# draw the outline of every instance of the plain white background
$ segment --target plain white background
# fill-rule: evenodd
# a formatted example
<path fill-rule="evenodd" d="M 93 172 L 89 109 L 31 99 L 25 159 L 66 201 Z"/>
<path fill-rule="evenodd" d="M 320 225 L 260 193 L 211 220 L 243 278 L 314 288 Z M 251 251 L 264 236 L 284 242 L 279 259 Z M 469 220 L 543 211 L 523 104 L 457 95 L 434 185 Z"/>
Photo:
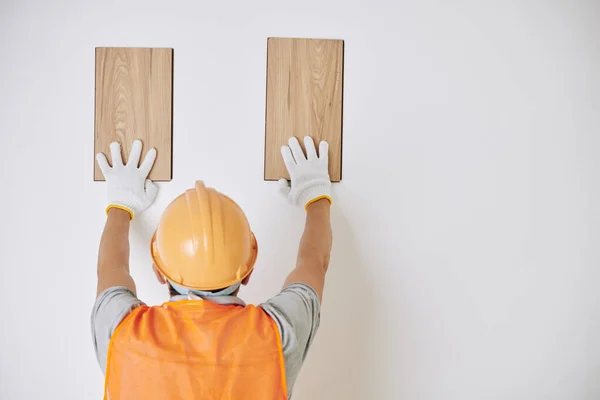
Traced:
<path fill-rule="evenodd" d="M 166 204 L 199 179 L 231 196 L 244 208 L 259 241 L 260 255 L 251 284 L 240 293 L 246 301 L 259 302 L 275 294 L 293 266 L 304 214 L 278 196 L 276 184 L 263 181 L 266 38 L 270 36 L 342 38 L 346 40 L 344 107 L 343 182 L 334 186 L 334 247 L 319 333 L 295 388 L 295 399 L 522 400 L 583 400 L 600 398 L 600 29 L 599 1 L 322 1 L 144 1 L 64 2 L 0 0 L 0 304 L 0 400 L 101 399 L 103 380 L 92 349 L 89 316 L 95 295 L 97 247 L 104 222 L 105 184 L 93 182 L 94 46 L 139 46 L 175 48 L 173 182 L 162 184 L 156 204 L 133 223 L 131 268 L 142 299 L 154 305 L 167 299 L 166 289 L 154 281 L 148 249 L 149 238 Z"/>

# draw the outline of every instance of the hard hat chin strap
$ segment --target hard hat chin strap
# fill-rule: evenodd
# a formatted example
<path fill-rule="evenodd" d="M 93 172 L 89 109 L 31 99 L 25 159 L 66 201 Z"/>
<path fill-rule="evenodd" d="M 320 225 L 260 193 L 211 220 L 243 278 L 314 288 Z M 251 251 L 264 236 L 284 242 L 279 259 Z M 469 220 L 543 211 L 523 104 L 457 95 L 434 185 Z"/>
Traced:
<path fill-rule="evenodd" d="M 188 295 L 190 292 L 200 297 L 206 297 L 227 296 L 231 295 L 241 286 L 241 281 L 235 284 L 225 288 L 217 292 L 211 292 L 192 289 L 176 284 L 168 279 L 169 284 L 181 295 Z"/>

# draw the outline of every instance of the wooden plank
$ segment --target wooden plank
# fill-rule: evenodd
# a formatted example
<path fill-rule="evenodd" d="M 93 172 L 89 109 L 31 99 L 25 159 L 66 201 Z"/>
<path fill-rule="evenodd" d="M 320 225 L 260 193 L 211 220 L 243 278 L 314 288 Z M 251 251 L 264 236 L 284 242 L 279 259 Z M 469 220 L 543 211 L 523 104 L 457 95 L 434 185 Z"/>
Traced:
<path fill-rule="evenodd" d="M 264 180 L 276 180 L 282 177 L 290 179 L 280 154 L 280 147 L 286 143 L 290 136 L 296 136 L 303 147 L 303 136 L 310 135 L 317 143 L 321 140 L 327 140 L 330 146 L 329 161 L 329 173 L 332 181 L 340 181 L 342 176 L 341 166 L 342 154 L 342 109 L 343 87 L 343 64 L 344 42 L 340 40 L 269 38 L 267 46 L 267 89 L 266 110 L 265 157 Z"/>
<path fill-rule="evenodd" d="M 163 48 L 96 48 L 94 153 L 102 152 L 110 159 L 109 144 L 114 141 L 120 141 L 124 160 L 128 157 L 134 139 L 141 139 L 144 145 L 142 160 L 147 150 L 153 147 L 157 148 L 157 158 L 149 178 L 158 181 L 167 181 L 172 179 L 172 93 L 173 71 L 173 49 Z M 94 160 L 94 181 L 105 180 Z"/>

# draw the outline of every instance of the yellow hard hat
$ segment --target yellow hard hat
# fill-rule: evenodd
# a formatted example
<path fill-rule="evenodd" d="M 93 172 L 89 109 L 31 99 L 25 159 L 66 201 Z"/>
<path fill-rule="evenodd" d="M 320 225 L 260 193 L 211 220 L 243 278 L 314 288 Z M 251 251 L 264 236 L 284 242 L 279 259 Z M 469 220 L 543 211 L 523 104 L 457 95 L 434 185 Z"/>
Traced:
<path fill-rule="evenodd" d="M 190 189 L 175 199 L 166 209 L 153 236 L 151 243 L 151 254 L 157 268 L 168 280 L 191 289 L 202 290 L 212 290 L 225 288 L 243 280 L 252 271 L 257 255 L 257 243 L 245 215 L 241 209 L 233 200 L 211 188 L 207 188 L 202 181 L 197 181 L 194 189 Z"/>

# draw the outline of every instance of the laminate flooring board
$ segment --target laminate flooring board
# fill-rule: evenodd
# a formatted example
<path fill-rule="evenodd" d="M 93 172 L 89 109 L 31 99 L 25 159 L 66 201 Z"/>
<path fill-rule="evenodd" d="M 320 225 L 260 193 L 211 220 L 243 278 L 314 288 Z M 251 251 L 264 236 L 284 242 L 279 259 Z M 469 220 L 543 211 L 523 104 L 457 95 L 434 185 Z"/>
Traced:
<path fill-rule="evenodd" d="M 282 177 L 290 179 L 280 154 L 280 147 L 287 143 L 289 136 L 296 136 L 303 147 L 303 137 L 308 135 L 314 138 L 317 147 L 320 140 L 329 141 L 329 173 L 332 181 L 340 181 L 342 176 L 342 120 L 343 64 L 344 42 L 340 40 L 269 38 L 267 46 L 267 77 L 264 180 L 276 180 Z"/>
<path fill-rule="evenodd" d="M 124 161 L 128 156 L 134 139 L 141 139 L 143 143 L 143 158 L 147 150 L 153 147 L 157 148 L 157 159 L 148 178 L 159 181 L 167 181 L 172 179 L 172 93 L 173 71 L 173 50 L 166 48 L 96 48 L 95 95 L 95 118 L 94 153 L 103 152 L 112 164 L 110 157 L 109 144 L 114 141 L 120 141 Z M 104 180 L 102 173 L 94 161 L 94 180 Z"/>

